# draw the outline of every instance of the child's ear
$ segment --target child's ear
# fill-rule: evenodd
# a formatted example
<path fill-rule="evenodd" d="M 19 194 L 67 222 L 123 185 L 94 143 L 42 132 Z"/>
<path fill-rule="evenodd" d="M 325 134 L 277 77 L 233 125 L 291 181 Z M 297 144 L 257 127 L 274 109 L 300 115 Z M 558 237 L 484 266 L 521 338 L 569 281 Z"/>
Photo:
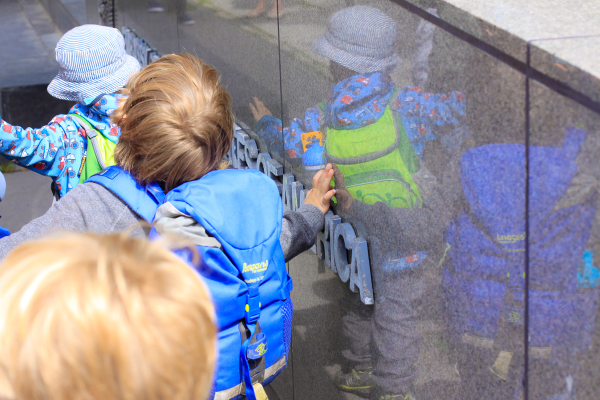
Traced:
<path fill-rule="evenodd" d="M 111 122 L 120 124 L 125 121 L 126 116 L 127 115 L 123 113 L 124 104 L 125 106 L 125 101 L 121 101 L 121 99 L 119 99 L 117 108 L 114 110 L 111 116 Z"/>

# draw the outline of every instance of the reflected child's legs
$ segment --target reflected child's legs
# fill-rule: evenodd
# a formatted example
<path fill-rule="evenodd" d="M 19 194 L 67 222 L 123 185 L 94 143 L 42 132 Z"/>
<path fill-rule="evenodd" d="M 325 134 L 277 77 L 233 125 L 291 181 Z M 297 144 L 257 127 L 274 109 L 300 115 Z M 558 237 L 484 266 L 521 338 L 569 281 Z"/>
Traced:
<path fill-rule="evenodd" d="M 373 384 L 371 379 L 372 373 L 372 342 L 373 320 L 373 306 L 363 304 L 360 300 L 358 296 L 352 296 L 348 299 L 344 299 L 343 307 L 349 310 L 342 319 L 343 333 L 346 340 L 347 348 L 341 352 L 345 362 L 341 370 L 334 379 L 334 384 L 339 390 L 365 396 L 369 395 Z"/>
<path fill-rule="evenodd" d="M 363 304 L 358 301 L 354 301 L 355 305 L 349 309 L 351 310 L 342 318 L 343 332 L 348 344 L 349 348 L 343 351 L 342 355 L 351 367 L 357 370 L 366 370 L 371 367 L 371 347 L 373 324 L 373 306 L 368 306 Z M 353 296 L 353 300 L 357 300 L 358 296 Z"/>
<path fill-rule="evenodd" d="M 412 391 L 412 383 L 416 376 L 416 362 L 419 355 L 420 335 L 418 329 L 418 319 L 416 304 L 424 295 L 424 286 L 422 268 L 412 269 L 385 273 L 379 288 L 381 295 L 374 306 L 354 305 L 343 319 L 344 333 L 348 341 L 348 348 L 341 353 L 350 365 L 349 372 L 336 376 L 336 385 L 341 390 L 362 394 L 370 394 L 372 399 L 385 398 L 386 395 L 400 395 L 405 396 Z"/>
<path fill-rule="evenodd" d="M 416 362 L 419 355 L 420 335 L 418 327 L 418 316 L 416 304 L 424 294 L 423 269 L 418 267 L 416 268 L 384 274 L 383 290 L 385 298 L 382 302 L 375 304 L 373 337 L 374 351 L 373 357 L 374 361 L 373 380 L 377 393 L 386 394 L 404 394 L 412 391 L 412 383 L 416 377 Z"/>

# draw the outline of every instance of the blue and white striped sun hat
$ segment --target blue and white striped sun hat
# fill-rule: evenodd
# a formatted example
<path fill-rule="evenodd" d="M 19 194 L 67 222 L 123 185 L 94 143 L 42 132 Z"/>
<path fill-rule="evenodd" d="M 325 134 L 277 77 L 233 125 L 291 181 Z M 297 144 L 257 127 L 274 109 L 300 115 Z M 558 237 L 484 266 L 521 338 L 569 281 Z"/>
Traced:
<path fill-rule="evenodd" d="M 139 62 L 134 58 L 126 54 L 123 36 L 117 29 L 103 26 L 87 24 L 77 27 L 67 32 L 59 41 L 56 47 L 55 54 L 59 67 L 59 73 L 48 86 L 48 92 L 56 98 L 81 102 L 85 99 L 103 94 L 112 93 L 125 86 L 130 76 L 141 69 Z"/>
<path fill-rule="evenodd" d="M 315 53 L 326 57 L 351 70 L 360 73 L 368 73 L 380 71 L 392 72 L 400 66 L 401 60 L 397 54 L 395 48 L 397 33 L 395 22 L 383 12 L 375 8 L 361 5 L 342 9 L 333 15 L 329 20 L 326 32 L 312 44 L 312 48 Z"/>

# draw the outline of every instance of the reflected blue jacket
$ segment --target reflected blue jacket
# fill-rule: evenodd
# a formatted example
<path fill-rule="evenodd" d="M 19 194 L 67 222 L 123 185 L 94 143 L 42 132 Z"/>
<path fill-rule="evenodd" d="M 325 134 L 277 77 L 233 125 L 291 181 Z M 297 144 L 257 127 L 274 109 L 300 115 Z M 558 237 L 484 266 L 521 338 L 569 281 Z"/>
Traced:
<path fill-rule="evenodd" d="M 120 135 L 119 127 L 110 122 L 110 116 L 118 105 L 119 94 L 108 94 L 93 98 L 86 99 L 83 103 L 78 103 L 65 115 L 57 115 L 46 125 L 40 128 L 23 128 L 19 126 L 14 126 L 0 118 L 0 150 L 6 158 L 20 165 L 37 173 L 51 177 L 61 197 L 78 184 L 81 167 L 86 157 L 87 145 L 87 137 L 85 129 L 76 118 L 72 118 L 71 114 L 77 114 L 84 118 L 109 140 L 116 143 Z"/>
<path fill-rule="evenodd" d="M 598 283 L 584 282 L 578 271 L 585 262 L 593 269 L 592 253 L 586 249 L 598 203 L 597 182 L 592 178 L 575 180 L 579 168 L 577 157 L 588 133 L 581 128 L 567 127 L 562 147 L 528 146 L 517 144 L 494 143 L 469 149 L 461 159 L 462 212 L 450 223 L 446 232 L 447 245 L 442 283 L 448 312 L 452 313 L 451 330 L 453 340 L 477 347 L 511 349 L 515 338 L 504 333 L 523 328 L 525 321 L 525 287 L 528 280 L 529 331 L 530 355 L 535 358 L 561 357 L 551 347 L 562 346 L 574 352 L 591 346 L 599 290 L 590 290 Z"/>

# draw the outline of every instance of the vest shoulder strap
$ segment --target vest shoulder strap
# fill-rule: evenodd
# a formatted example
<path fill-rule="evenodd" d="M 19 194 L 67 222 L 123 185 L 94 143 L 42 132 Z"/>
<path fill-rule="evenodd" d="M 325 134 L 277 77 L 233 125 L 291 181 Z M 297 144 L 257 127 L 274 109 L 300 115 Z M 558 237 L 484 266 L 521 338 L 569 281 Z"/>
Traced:
<path fill-rule="evenodd" d="M 159 185 L 154 183 L 142 187 L 128 172 L 117 166 L 112 166 L 105 169 L 99 173 L 90 177 L 86 182 L 93 182 L 102 185 L 122 200 L 135 212 L 148 222 L 152 222 L 155 216 L 158 206 L 164 202 L 165 195 Z"/>

